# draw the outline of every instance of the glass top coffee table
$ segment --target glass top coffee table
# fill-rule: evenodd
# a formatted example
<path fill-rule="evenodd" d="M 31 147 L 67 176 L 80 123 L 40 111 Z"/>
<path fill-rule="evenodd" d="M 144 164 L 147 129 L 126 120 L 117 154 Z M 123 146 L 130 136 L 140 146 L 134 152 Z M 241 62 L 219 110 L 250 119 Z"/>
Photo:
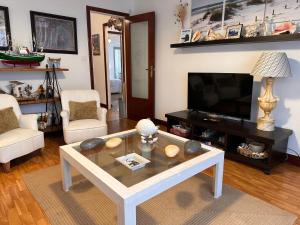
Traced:
<path fill-rule="evenodd" d="M 82 150 L 79 143 L 69 145 L 61 146 L 60 149 L 63 189 L 67 192 L 72 185 L 71 168 L 72 166 L 87 179 L 97 187 L 113 201 L 114 201 L 118 208 L 118 225 L 132 225 L 136 224 L 136 206 L 210 167 L 215 167 L 215 172 L 214 176 L 215 180 L 213 190 L 215 198 L 219 198 L 222 194 L 223 171 L 224 161 L 224 152 L 213 147 L 202 145 L 202 150 L 194 154 L 187 154 L 184 150 L 184 144 L 189 140 L 162 131 L 158 131 L 158 141 L 153 144 L 143 144 L 139 135 L 135 129 L 101 137 L 106 141 L 111 138 L 120 137 L 122 141 L 120 145 L 114 148 L 109 148 L 104 144 L 90 150 Z M 138 158 L 133 159 L 144 160 L 145 165 L 136 170 L 132 170 L 121 163 L 122 161 L 126 163 L 131 160 L 133 155 Z M 180 150 L 177 156 L 170 158 L 166 156 L 164 149 L 169 145 L 174 145 L 178 146 Z"/>

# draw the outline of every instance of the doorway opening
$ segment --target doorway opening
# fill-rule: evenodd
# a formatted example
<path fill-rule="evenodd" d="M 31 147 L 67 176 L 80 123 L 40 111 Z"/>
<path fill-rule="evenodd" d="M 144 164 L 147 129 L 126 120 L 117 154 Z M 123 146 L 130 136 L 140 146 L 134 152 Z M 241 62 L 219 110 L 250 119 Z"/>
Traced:
<path fill-rule="evenodd" d="M 126 118 L 126 91 L 125 86 L 126 82 L 124 72 L 124 55 L 123 40 L 124 40 L 122 31 L 116 31 L 110 28 L 109 28 L 107 24 L 103 24 L 105 56 L 106 74 L 108 82 L 108 101 L 111 104 L 107 106 L 110 111 L 111 120 L 116 120 Z"/>
<path fill-rule="evenodd" d="M 146 118 L 154 119 L 155 105 L 155 13 L 151 12 L 129 16 L 129 14 L 110 10 L 87 6 L 87 20 L 89 47 L 90 73 L 91 77 L 91 88 L 97 90 L 100 94 L 101 106 L 108 108 L 108 121 L 124 118 L 135 120 Z"/>
<path fill-rule="evenodd" d="M 124 71 L 124 57 L 125 53 L 123 31 L 123 22 L 125 18 L 129 16 L 129 14 L 95 7 L 87 6 L 87 22 L 89 42 L 90 75 L 91 79 L 91 88 L 96 90 L 99 92 L 100 96 L 101 107 L 104 107 L 108 109 L 107 117 L 108 121 L 121 119 L 126 117 L 126 81 Z"/>

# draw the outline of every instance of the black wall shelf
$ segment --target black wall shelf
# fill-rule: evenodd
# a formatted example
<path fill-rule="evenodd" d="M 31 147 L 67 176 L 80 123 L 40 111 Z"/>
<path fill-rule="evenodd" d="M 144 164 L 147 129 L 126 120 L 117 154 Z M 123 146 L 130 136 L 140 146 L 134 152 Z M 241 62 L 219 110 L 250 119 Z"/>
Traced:
<path fill-rule="evenodd" d="M 229 39 L 218 40 L 210 41 L 195 42 L 171 44 L 170 47 L 173 48 L 182 48 L 197 47 L 201 47 L 213 45 L 221 45 L 236 44 L 240 44 L 249 43 L 247 44 L 255 43 L 276 42 L 296 41 L 300 41 L 300 33 L 296 33 L 298 34 L 284 34 L 273 36 L 250 37 L 249 38 Z"/>

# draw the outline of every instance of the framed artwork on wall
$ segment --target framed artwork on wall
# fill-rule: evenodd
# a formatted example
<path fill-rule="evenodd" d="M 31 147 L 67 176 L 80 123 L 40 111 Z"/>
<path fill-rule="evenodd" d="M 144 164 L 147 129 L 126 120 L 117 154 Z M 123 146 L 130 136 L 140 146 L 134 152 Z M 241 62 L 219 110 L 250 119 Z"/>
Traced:
<path fill-rule="evenodd" d="M 98 34 L 93 34 L 92 37 L 92 51 L 94 56 L 96 56 L 101 55 L 100 48 L 100 35 Z"/>
<path fill-rule="evenodd" d="M 51 53 L 74 54 L 78 54 L 77 33 L 76 22 L 76 18 L 69 17 L 51 14 L 45 13 L 40 12 L 30 11 L 31 21 L 32 35 L 33 45 L 35 51 L 41 51 Z"/>
<path fill-rule="evenodd" d="M 11 36 L 10 25 L 8 8 L 6 7 L 0 6 L 0 50 L 4 50 L 4 51 L 8 50 L 10 45 L 11 45 Z"/>
<path fill-rule="evenodd" d="M 241 36 L 246 37 L 273 36 L 280 34 L 293 34 L 300 33 L 300 0 L 234 0 L 191 0 L 191 27 L 195 33 L 197 31 L 204 33 L 208 30 L 224 35 L 224 32 L 230 28 L 232 32 L 230 33 L 235 33 L 232 26 L 239 24 L 243 24 Z"/>

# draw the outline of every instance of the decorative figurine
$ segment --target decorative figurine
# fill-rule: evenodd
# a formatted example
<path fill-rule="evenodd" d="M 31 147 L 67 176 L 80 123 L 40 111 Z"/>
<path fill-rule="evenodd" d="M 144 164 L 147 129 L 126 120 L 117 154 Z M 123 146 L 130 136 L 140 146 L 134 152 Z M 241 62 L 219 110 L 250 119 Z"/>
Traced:
<path fill-rule="evenodd" d="M 24 85 L 24 83 L 19 81 L 10 81 L 10 83 L 12 90 L 11 92 L 13 96 L 17 98 L 22 97 L 22 85 Z"/>
<path fill-rule="evenodd" d="M 158 127 L 149 119 L 142 119 L 137 123 L 136 128 L 138 132 L 141 136 L 141 139 L 142 143 L 150 143 L 150 144 L 155 142 L 159 139 L 158 138 L 156 134 L 158 130 Z"/>
<path fill-rule="evenodd" d="M 32 98 L 33 97 L 33 93 L 32 92 L 33 88 L 32 85 L 27 84 L 24 88 L 24 94 L 26 98 Z"/>
<path fill-rule="evenodd" d="M 45 90 L 43 86 L 44 85 L 40 85 L 38 88 L 37 93 L 38 91 L 38 98 L 41 99 L 45 99 L 46 95 L 45 94 Z"/>
<path fill-rule="evenodd" d="M 38 126 L 40 130 L 43 130 L 47 128 L 48 117 L 48 113 L 46 111 L 45 113 L 41 113 L 38 119 Z"/>

